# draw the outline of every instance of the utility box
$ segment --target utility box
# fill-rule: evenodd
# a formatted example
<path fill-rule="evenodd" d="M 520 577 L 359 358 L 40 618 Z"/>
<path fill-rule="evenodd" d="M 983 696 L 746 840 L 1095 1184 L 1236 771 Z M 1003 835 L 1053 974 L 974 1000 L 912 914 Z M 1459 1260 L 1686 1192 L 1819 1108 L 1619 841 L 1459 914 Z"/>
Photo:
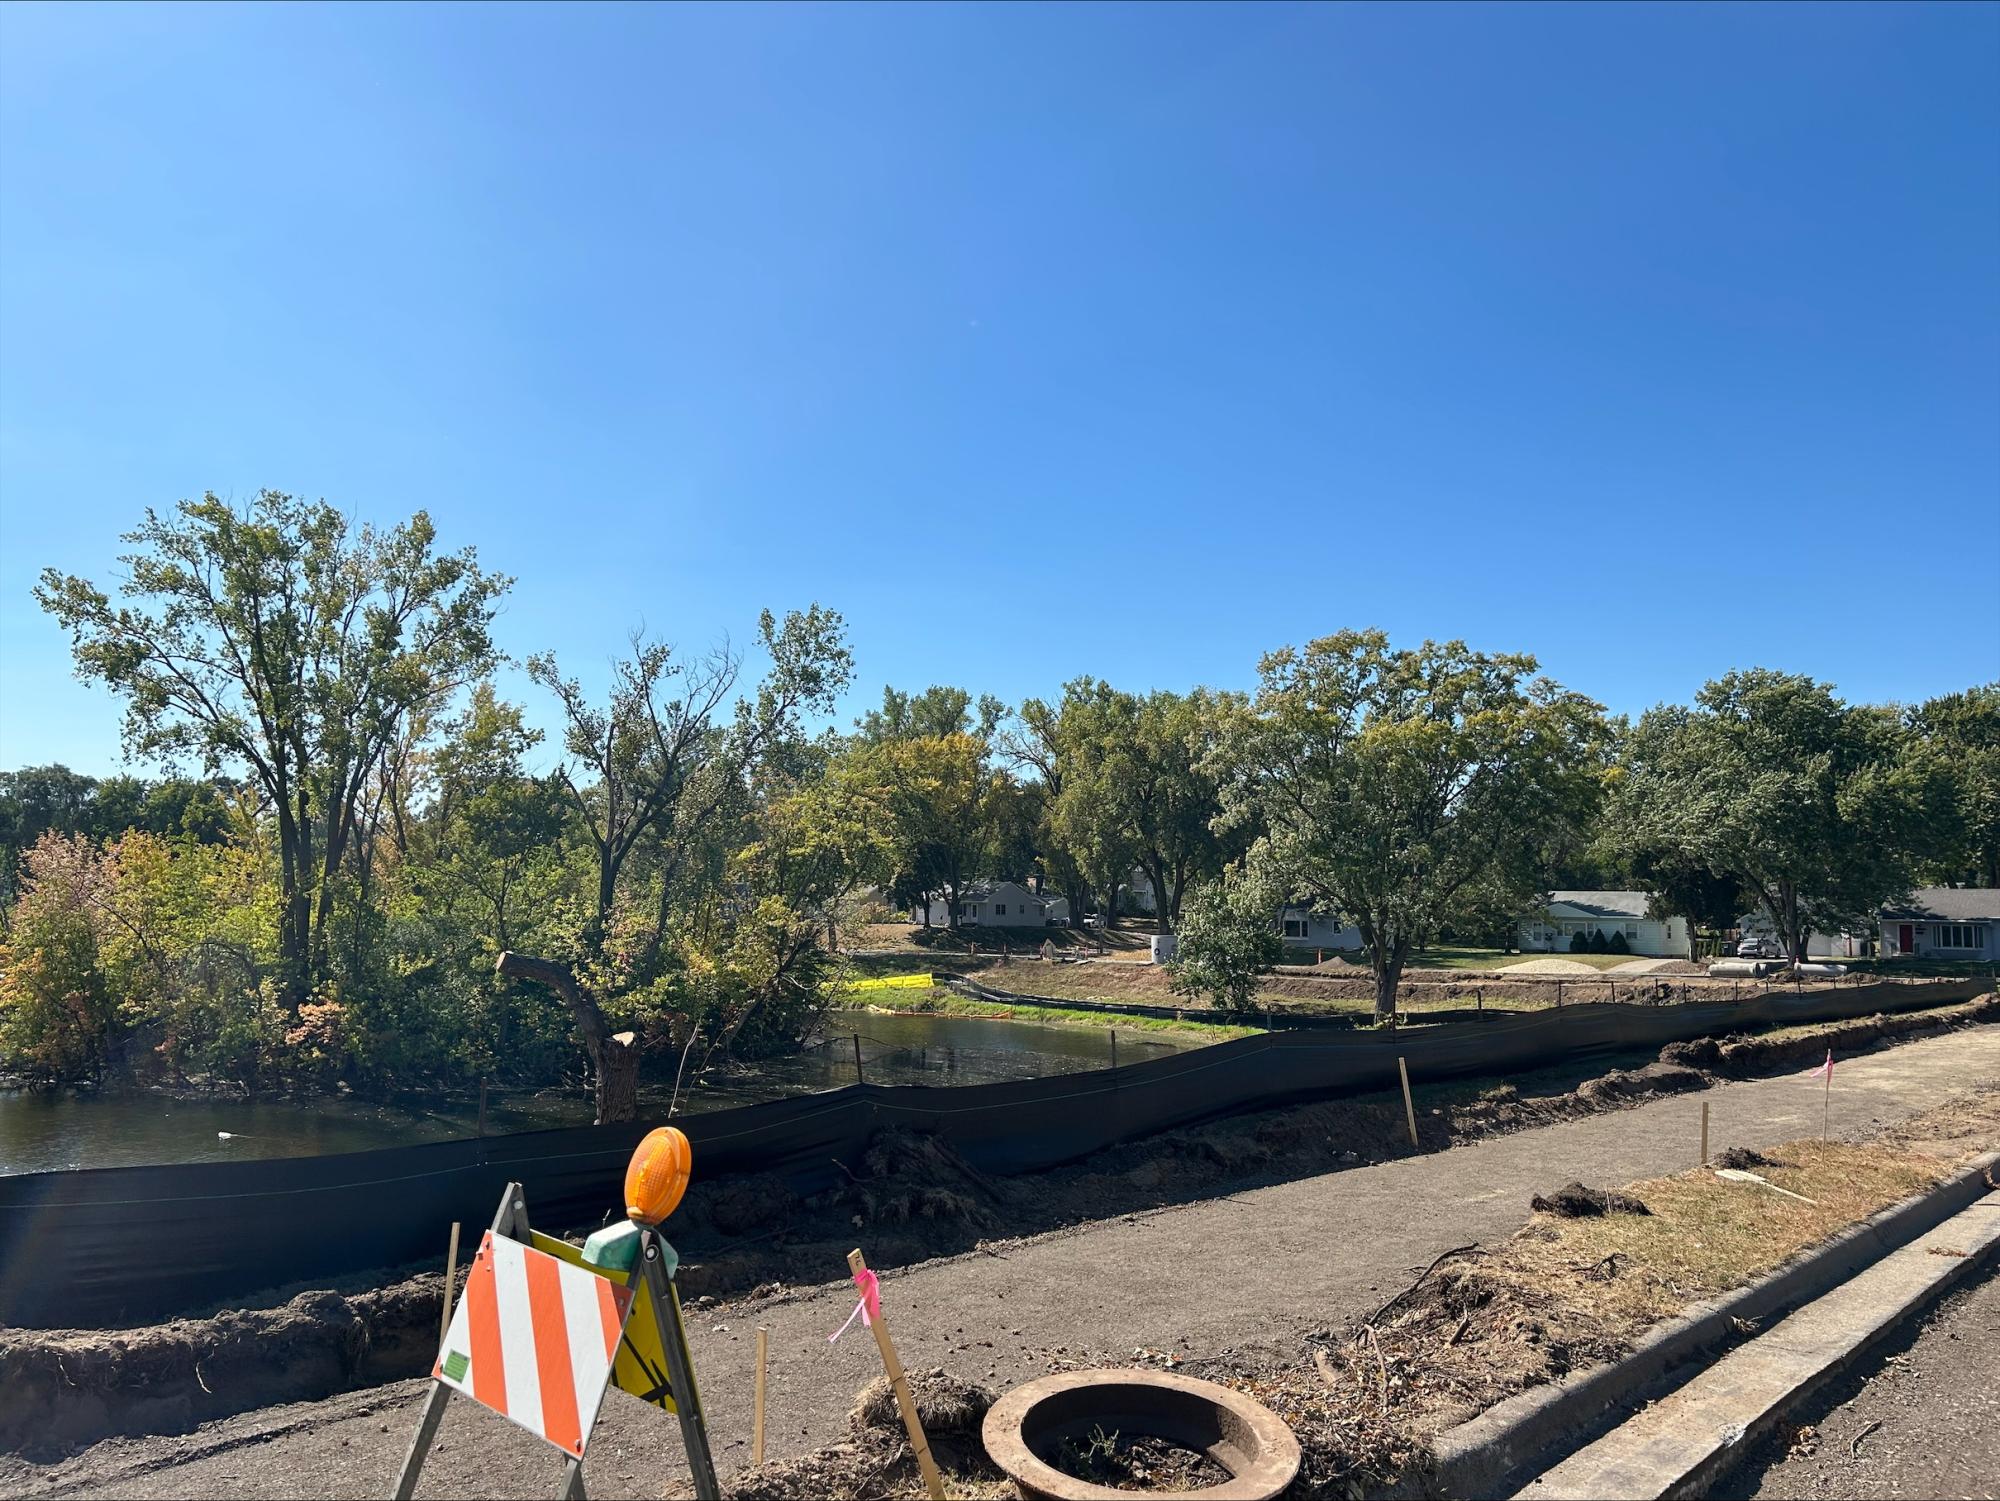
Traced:
<path fill-rule="evenodd" d="M 1161 934 L 1150 937 L 1151 963 L 1162 964 L 1174 959 L 1177 949 L 1177 936 L 1170 934 Z"/>

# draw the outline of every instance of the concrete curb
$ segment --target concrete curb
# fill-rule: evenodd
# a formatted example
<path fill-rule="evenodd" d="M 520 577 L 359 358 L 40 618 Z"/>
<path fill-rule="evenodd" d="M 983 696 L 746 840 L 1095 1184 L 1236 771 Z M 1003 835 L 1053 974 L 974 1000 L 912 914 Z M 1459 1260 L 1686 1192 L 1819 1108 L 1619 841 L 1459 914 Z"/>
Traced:
<path fill-rule="evenodd" d="M 1695 1373 L 1691 1379 L 1602 1438 L 1567 1457 L 1520 1491 L 1513 1501 L 1593 1501 L 1602 1497 L 1648 1498 L 1652 1501 L 1698 1497 L 1739 1462 L 1785 1415 L 1844 1372 L 1865 1361 L 1874 1347 L 1959 1283 L 1976 1274 L 2000 1252 L 2000 1192 L 1990 1192 L 1970 1206 Z"/>
<path fill-rule="evenodd" d="M 1676 1368 L 1730 1339 L 1740 1322 L 1758 1323 L 1823 1293 L 1970 1206 L 1989 1191 L 1984 1173 L 2000 1160 L 2000 1151 L 1984 1153 L 1931 1189 L 1874 1214 L 1746 1286 L 1655 1327 L 1622 1359 L 1586 1370 L 1567 1380 L 1530 1389 L 1439 1435 L 1433 1445 L 1437 1487 L 1444 1496 L 1475 1497 L 1508 1495 L 1549 1467 L 1558 1447 L 1569 1453 L 1595 1440 L 1672 1384 Z"/>

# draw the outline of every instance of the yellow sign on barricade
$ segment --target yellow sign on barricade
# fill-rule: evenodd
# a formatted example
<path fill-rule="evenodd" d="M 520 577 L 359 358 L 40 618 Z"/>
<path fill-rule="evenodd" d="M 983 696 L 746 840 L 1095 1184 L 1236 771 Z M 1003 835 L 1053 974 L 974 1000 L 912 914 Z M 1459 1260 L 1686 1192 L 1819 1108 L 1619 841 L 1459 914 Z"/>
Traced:
<path fill-rule="evenodd" d="M 640 1299 L 626 1322 L 613 1367 L 612 1385 L 670 1414 L 678 1411 L 670 1381 L 663 1339 L 652 1303 Z M 582 1262 L 582 1248 L 535 1230 L 531 1235 L 534 1248 L 621 1286 L 623 1280 Z M 678 1287 L 670 1285 L 675 1307 L 679 1308 Z"/>

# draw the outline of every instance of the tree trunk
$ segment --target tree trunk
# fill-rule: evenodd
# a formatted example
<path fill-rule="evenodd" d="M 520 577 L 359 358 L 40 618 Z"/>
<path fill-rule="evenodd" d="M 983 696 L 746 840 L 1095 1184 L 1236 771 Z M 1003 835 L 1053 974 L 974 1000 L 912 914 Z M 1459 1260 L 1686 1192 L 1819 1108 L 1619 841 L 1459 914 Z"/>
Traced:
<path fill-rule="evenodd" d="M 1158 934 L 1166 934 L 1171 932 L 1169 895 L 1165 875 L 1164 862 L 1145 867 L 1153 892 L 1155 927 Z"/>
<path fill-rule="evenodd" d="M 1398 940 L 1385 955 L 1379 944 L 1372 952 L 1375 986 L 1375 1014 L 1378 1019 L 1387 1019 L 1395 1015 L 1397 992 L 1401 975 L 1407 958 L 1408 946 L 1406 941 Z"/>
<path fill-rule="evenodd" d="M 600 1006 L 578 983 L 567 965 L 509 951 L 500 954 L 495 972 L 509 978 L 533 981 L 555 991 L 569 1006 L 595 1073 L 596 1124 L 606 1124 L 636 1119 L 639 1050 L 634 1032 L 611 1034 Z"/>

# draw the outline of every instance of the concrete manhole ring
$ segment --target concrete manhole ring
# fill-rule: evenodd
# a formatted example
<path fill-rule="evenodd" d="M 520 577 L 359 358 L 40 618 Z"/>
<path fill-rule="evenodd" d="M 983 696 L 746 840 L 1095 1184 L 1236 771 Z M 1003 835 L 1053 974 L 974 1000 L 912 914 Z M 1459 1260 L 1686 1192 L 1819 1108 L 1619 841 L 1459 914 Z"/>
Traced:
<path fill-rule="evenodd" d="M 1198 1498 L 1202 1501 L 1271 1501 L 1293 1482 L 1302 1457 L 1297 1439 L 1277 1415 L 1249 1397 L 1216 1384 L 1166 1372 L 1135 1369 L 1102 1369 L 1062 1373 L 1042 1378 L 1007 1393 L 988 1412 L 981 1431 L 986 1451 L 1028 1501 L 1132 1501 L 1132 1497 Z M 1066 1474 L 1048 1461 L 1065 1438 L 1083 1437 L 1095 1428 L 1154 1437 L 1206 1454 L 1231 1475 L 1227 1482 L 1193 1491 L 1129 1491 L 1094 1484 Z"/>

